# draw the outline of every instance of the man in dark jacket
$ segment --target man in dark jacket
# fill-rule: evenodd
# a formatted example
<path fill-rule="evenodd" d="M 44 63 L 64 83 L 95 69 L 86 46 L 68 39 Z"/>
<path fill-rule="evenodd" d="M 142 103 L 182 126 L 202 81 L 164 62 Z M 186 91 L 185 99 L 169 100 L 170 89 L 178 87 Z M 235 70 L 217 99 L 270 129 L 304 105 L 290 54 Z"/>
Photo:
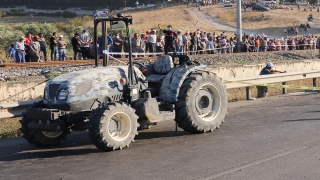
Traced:
<path fill-rule="evenodd" d="M 77 60 L 78 55 L 81 51 L 80 46 L 79 40 L 78 42 L 79 34 L 77 33 L 75 33 L 73 38 L 71 40 L 72 45 L 74 54 L 74 60 Z"/>
<path fill-rule="evenodd" d="M 286 71 L 280 71 L 273 69 L 273 63 L 271 62 L 267 62 L 266 67 L 264 67 L 261 71 L 259 75 L 267 75 L 271 74 L 286 73 Z M 257 92 L 257 97 L 259 98 L 266 97 L 268 93 L 268 87 L 266 86 L 257 86 L 258 94 Z"/>
<path fill-rule="evenodd" d="M 167 30 L 162 30 L 160 26 L 158 25 L 161 32 L 165 33 L 165 44 L 164 48 L 165 54 L 166 55 L 168 54 L 169 48 L 173 50 L 172 51 L 176 54 L 176 49 L 174 43 L 176 39 L 177 35 L 176 33 L 172 31 L 172 26 L 170 25 L 167 26 Z"/>

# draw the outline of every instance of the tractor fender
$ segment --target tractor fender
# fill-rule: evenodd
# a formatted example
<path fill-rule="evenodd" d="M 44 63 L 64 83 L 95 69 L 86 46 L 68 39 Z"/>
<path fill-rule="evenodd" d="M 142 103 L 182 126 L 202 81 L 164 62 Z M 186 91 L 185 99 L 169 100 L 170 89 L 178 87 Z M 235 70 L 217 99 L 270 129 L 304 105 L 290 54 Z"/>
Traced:
<path fill-rule="evenodd" d="M 178 66 L 172 69 L 165 77 L 160 88 L 159 96 L 160 98 L 161 99 L 168 102 L 169 103 L 174 103 L 178 101 L 178 97 L 181 86 L 183 82 L 186 78 L 192 71 L 194 69 L 187 68 L 187 65 L 183 64 L 185 65 Z"/>

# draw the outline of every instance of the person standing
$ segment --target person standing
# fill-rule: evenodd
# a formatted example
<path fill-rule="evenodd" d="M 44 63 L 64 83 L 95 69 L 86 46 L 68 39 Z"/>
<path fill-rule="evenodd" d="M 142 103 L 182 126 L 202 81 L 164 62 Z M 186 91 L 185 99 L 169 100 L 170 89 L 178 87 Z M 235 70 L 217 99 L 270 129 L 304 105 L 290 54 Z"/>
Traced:
<path fill-rule="evenodd" d="M 10 57 L 12 62 L 15 62 L 15 56 L 16 50 L 14 48 L 14 44 L 11 44 L 11 45 L 8 51 L 9 55 L 9 57 Z"/>
<path fill-rule="evenodd" d="M 118 33 L 116 33 L 116 35 L 114 39 L 113 40 L 113 52 L 117 53 L 121 53 L 122 51 L 123 45 L 123 41 L 120 37 L 120 34 Z M 121 54 L 115 54 L 114 57 L 116 58 L 120 58 L 122 57 Z"/>
<path fill-rule="evenodd" d="M 16 43 L 15 41 L 14 48 L 16 50 L 15 57 L 17 63 L 23 63 L 27 62 L 25 60 L 25 50 L 24 41 L 25 39 L 22 35 Z"/>
<path fill-rule="evenodd" d="M 25 37 L 25 44 L 29 46 L 30 46 L 32 39 L 32 34 L 31 33 L 27 33 Z"/>
<path fill-rule="evenodd" d="M 55 32 L 54 31 L 50 39 L 50 43 L 51 57 L 51 61 L 53 61 L 57 60 L 57 43 L 56 39 L 57 33 Z"/>
<path fill-rule="evenodd" d="M 83 32 L 84 33 L 80 35 L 78 40 L 80 43 L 80 48 L 82 53 L 83 59 L 84 60 L 86 60 L 90 58 L 90 45 L 92 42 L 92 36 L 90 35 L 89 34 L 87 29 L 84 29 Z"/>
<path fill-rule="evenodd" d="M 176 50 L 178 54 L 182 55 L 184 53 L 183 48 L 183 40 L 181 32 L 181 30 L 179 30 L 177 31 L 176 46 Z"/>
<path fill-rule="evenodd" d="M 44 35 L 43 33 L 39 33 L 39 37 L 38 41 L 40 45 L 40 51 L 42 51 L 43 52 L 44 60 L 47 61 L 47 54 L 46 49 L 47 45 L 45 40 Z"/>
<path fill-rule="evenodd" d="M 25 62 L 31 62 L 30 49 L 30 45 L 27 44 L 26 41 L 24 41 L 24 46 L 25 50 L 24 53 L 25 51 Z M 27 38 L 23 39 L 25 40 Z M 31 44 L 31 41 L 30 42 Z"/>
<path fill-rule="evenodd" d="M 286 71 L 282 71 L 274 70 L 273 67 L 273 63 L 271 62 L 267 62 L 266 64 L 266 68 L 265 66 L 261 71 L 259 75 L 267 75 L 271 74 L 286 73 Z M 259 98 L 266 97 L 268 93 L 268 87 L 266 86 L 257 86 L 257 90 L 258 90 L 257 94 L 257 98 Z"/>
<path fill-rule="evenodd" d="M 76 32 L 71 40 L 71 42 L 73 49 L 74 54 L 73 59 L 75 60 L 79 59 L 77 58 L 79 54 L 81 51 L 80 46 L 80 42 L 78 40 L 79 36 L 78 32 L 77 34 Z"/>
<path fill-rule="evenodd" d="M 145 51 L 144 50 L 141 46 L 142 40 L 137 33 L 135 33 L 133 38 L 131 39 L 132 45 L 132 51 L 133 53 L 139 53 L 144 54 Z M 136 56 L 138 55 L 134 54 L 133 57 L 138 57 Z"/>
<path fill-rule="evenodd" d="M 176 50 L 174 42 L 175 42 L 177 35 L 176 33 L 172 31 L 172 26 L 170 25 L 167 26 L 167 30 L 162 30 L 160 26 L 161 25 L 158 25 L 159 29 L 164 33 L 165 33 L 165 45 L 164 47 L 165 55 L 169 54 L 168 53 L 170 48 L 174 53 L 175 54 L 176 54 Z"/>
<path fill-rule="evenodd" d="M 156 51 L 156 42 L 157 36 L 156 38 L 155 30 L 151 30 L 151 31 L 147 39 L 147 43 L 149 46 L 148 50 L 149 48 L 149 53 L 155 53 Z"/>
<path fill-rule="evenodd" d="M 60 35 L 59 38 L 58 42 L 57 40 L 58 47 L 59 61 L 65 61 L 66 53 L 66 49 L 67 43 L 64 41 L 63 36 L 64 35 Z"/>
<path fill-rule="evenodd" d="M 30 46 L 30 52 L 31 62 L 39 62 L 40 60 L 40 53 L 41 49 L 39 41 L 38 43 L 39 36 L 34 36 L 33 41 L 31 41 Z"/>

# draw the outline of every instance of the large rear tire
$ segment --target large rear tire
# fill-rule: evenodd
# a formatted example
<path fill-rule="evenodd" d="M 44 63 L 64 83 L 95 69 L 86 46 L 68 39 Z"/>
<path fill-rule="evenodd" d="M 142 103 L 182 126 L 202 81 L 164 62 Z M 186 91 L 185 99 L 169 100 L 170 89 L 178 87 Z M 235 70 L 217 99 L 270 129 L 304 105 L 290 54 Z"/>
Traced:
<path fill-rule="evenodd" d="M 29 129 L 28 124 L 32 123 L 34 121 L 29 119 L 28 118 L 25 112 L 23 115 L 22 121 L 21 119 L 20 122 L 22 126 L 20 129 L 23 134 L 23 138 L 25 139 L 31 144 L 42 147 L 49 146 L 53 146 L 59 144 L 62 140 L 66 140 L 66 136 L 70 133 L 70 129 L 66 127 L 64 130 L 56 132 Z M 28 108 L 46 108 L 46 107 L 42 102 L 38 102 Z"/>
<path fill-rule="evenodd" d="M 186 78 L 181 87 L 179 94 L 179 98 L 176 104 L 176 116 L 175 120 L 178 124 L 179 127 L 191 133 L 202 133 L 212 131 L 220 126 L 224 119 L 227 112 L 227 102 L 228 102 L 226 89 L 221 79 L 214 74 L 207 72 L 198 72 L 200 73 L 191 74 Z"/>
<path fill-rule="evenodd" d="M 135 114 L 135 110 L 127 105 L 126 103 L 120 102 L 115 103 L 111 103 L 99 108 L 97 108 L 89 118 L 88 128 L 89 132 L 88 135 L 91 140 L 96 147 L 104 151 L 109 151 L 119 149 L 121 149 L 125 147 L 129 147 L 129 145 L 134 139 L 137 134 L 138 134 L 137 129 L 139 125 L 137 121 L 139 117 Z"/>

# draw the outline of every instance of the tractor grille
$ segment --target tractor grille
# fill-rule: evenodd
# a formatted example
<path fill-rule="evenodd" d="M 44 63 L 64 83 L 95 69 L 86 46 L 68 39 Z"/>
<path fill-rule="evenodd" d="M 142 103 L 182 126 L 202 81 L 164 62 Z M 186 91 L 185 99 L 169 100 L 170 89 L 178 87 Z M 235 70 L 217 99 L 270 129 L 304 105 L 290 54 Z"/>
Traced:
<path fill-rule="evenodd" d="M 49 87 L 49 98 L 50 100 L 54 100 L 56 96 L 58 89 L 60 85 L 61 84 L 50 84 Z"/>

